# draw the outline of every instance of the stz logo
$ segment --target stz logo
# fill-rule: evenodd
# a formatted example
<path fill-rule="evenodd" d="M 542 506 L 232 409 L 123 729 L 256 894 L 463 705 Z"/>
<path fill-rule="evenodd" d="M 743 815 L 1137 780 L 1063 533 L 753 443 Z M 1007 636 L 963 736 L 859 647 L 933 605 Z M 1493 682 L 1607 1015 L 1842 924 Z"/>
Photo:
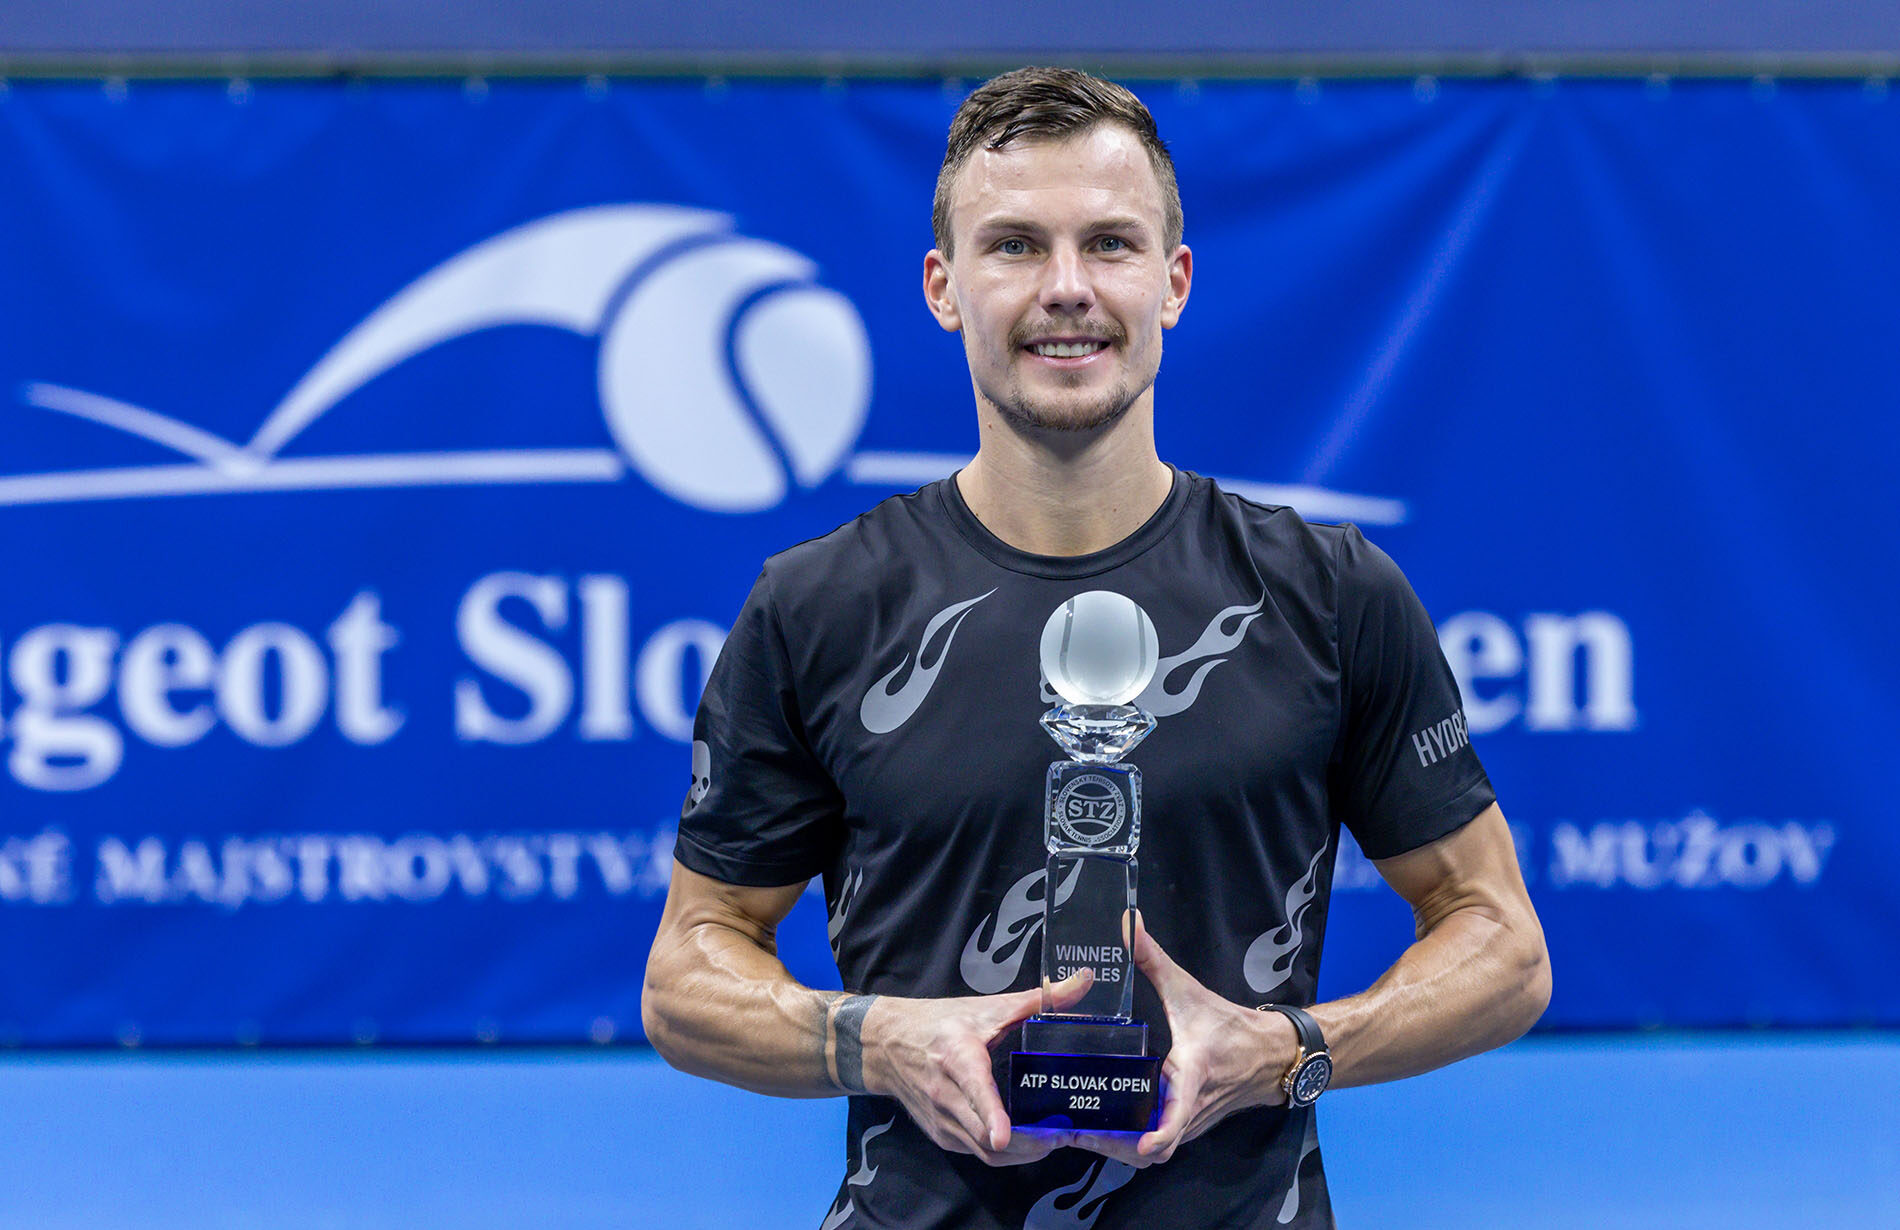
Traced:
<path fill-rule="evenodd" d="M 1058 829 L 1076 843 L 1091 847 L 1107 844 L 1122 833 L 1128 817 L 1128 805 L 1121 788 L 1107 776 L 1091 773 L 1074 777 L 1060 788 L 1052 808 L 1052 814 Z"/>

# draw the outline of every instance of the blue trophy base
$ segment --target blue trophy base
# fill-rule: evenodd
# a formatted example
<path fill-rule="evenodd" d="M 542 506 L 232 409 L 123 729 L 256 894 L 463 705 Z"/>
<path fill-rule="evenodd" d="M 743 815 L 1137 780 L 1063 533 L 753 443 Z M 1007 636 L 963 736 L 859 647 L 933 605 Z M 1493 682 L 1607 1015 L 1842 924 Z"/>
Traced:
<path fill-rule="evenodd" d="M 1160 1105 L 1161 1058 L 1146 1055 L 1145 1023 L 1091 1018 L 1032 1017 L 1023 1023 L 1022 1050 L 1010 1053 L 1007 1099 L 1012 1124 L 1019 1126 L 1139 1133 L 1153 1129 Z"/>

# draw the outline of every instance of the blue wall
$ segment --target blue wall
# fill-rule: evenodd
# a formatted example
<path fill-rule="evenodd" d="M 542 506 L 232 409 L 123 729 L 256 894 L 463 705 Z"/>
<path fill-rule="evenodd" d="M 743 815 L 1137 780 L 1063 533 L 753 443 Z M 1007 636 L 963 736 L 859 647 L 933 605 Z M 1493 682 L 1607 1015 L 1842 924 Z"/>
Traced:
<path fill-rule="evenodd" d="M 629 1036 L 689 766 L 686 722 L 706 667 L 764 555 L 954 467 L 975 445 L 961 354 L 917 302 L 930 190 L 954 96 L 931 84 L 641 82 L 13 84 L 0 112 L 0 884 L 0 1042 L 578 1039 Z M 1145 85 L 1178 161 L 1198 279 L 1158 386 L 1163 454 L 1322 519 L 1354 518 L 1407 568 L 1440 626 L 1552 940 L 1556 1025 L 1900 1023 L 1889 775 L 1896 720 L 1893 336 L 1900 335 L 1900 100 L 1858 84 L 1556 82 Z M 1347 852 L 1326 952 L 1333 991 L 1364 985 L 1410 936 L 1406 910 Z M 787 958 L 807 978 L 826 977 L 822 910 L 814 901 L 789 929 Z"/>

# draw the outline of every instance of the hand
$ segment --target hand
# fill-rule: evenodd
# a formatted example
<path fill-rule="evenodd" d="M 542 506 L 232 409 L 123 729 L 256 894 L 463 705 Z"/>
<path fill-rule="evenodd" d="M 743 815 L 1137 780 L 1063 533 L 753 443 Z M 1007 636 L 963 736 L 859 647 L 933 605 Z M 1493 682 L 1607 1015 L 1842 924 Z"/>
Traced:
<path fill-rule="evenodd" d="M 996 995 L 939 999 L 880 998 L 864 1019 L 864 1077 L 867 1092 L 895 1098 L 930 1139 L 947 1150 L 974 1155 L 993 1167 L 1033 1162 L 1070 1143 L 1074 1134 L 1066 1130 L 1012 1129 L 991 1073 L 990 1049 L 1009 1029 L 1044 1006 L 1042 989 Z M 1051 1009 L 1058 1010 L 1078 1003 L 1094 979 L 1087 969 L 1048 987 Z"/>
<path fill-rule="evenodd" d="M 1249 1010 L 1212 993 L 1170 958 L 1147 932 L 1137 912 L 1132 947 L 1134 961 L 1159 994 L 1172 1034 L 1172 1046 L 1162 1068 L 1164 1103 L 1156 1129 L 1131 1140 L 1128 1134 L 1076 1132 L 1073 1144 L 1141 1168 L 1170 1159 L 1181 1144 L 1199 1136 L 1230 1113 L 1252 1106 L 1284 1104 L 1285 1097 L 1278 1080 L 1297 1052 L 1297 1034 L 1283 1013 Z"/>

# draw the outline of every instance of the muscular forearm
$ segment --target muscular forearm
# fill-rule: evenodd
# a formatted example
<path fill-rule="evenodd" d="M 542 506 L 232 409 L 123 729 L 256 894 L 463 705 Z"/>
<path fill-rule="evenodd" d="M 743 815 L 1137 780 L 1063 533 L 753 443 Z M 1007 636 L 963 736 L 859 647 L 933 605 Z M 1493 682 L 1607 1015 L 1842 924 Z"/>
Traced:
<path fill-rule="evenodd" d="M 1509 827 L 1494 804 L 1461 829 L 1417 851 L 1378 863 L 1381 873 L 1413 906 L 1418 938 L 1366 992 L 1313 1009 L 1335 1059 L 1335 1085 L 1367 1084 L 1414 1075 L 1498 1046 L 1521 1035 L 1543 1012 L 1550 994 L 1550 974 L 1542 930 L 1518 869 Z"/>
<path fill-rule="evenodd" d="M 1047 1003 L 1060 1011 L 1085 995 L 1090 980 L 1080 973 L 1044 989 L 984 996 L 924 999 L 817 991 L 799 984 L 776 957 L 775 930 L 799 897 L 800 887 L 756 888 L 724 884 L 678 865 L 648 963 L 643 998 L 643 1021 L 652 1044 L 674 1067 L 759 1092 L 796 1098 L 863 1092 L 896 1099 L 931 1141 L 996 1165 L 1035 1161 L 1063 1143 L 1057 1133 L 1013 1134 L 991 1075 L 990 1048 L 1014 1025 Z"/>
<path fill-rule="evenodd" d="M 679 868 L 648 964 L 642 1011 L 649 1038 L 666 1059 L 680 1069 L 764 1093 L 800 1098 L 864 1092 L 896 1098 L 928 1137 L 946 1149 L 978 1156 L 991 1165 L 1034 1162 L 1064 1142 L 1054 1133 L 1013 1134 L 991 1078 L 989 1049 L 1010 1027 L 1043 1005 L 1043 990 L 936 1000 L 815 991 L 796 982 L 776 957 L 772 931 L 796 898 L 796 889 L 779 892 L 722 888 Z M 1088 979 L 1080 974 L 1046 989 L 1057 1008 L 1075 1003 L 1087 989 Z"/>
<path fill-rule="evenodd" d="M 643 1022 L 652 1045 L 676 1068 L 762 1093 L 799 1097 L 829 1096 L 840 1092 L 826 1060 L 827 1022 L 839 992 L 821 992 L 798 983 L 774 956 L 754 945 L 751 940 L 714 924 L 701 924 L 677 948 L 650 961 L 642 1003 Z"/>
<path fill-rule="evenodd" d="M 1505 919 L 1481 907 L 1455 909 L 1434 924 L 1365 992 L 1313 1008 L 1336 1064 L 1334 1087 L 1369 1084 L 1412 1076 L 1499 1046 L 1521 1035 L 1542 1013 L 1549 999 L 1549 973 L 1542 938 L 1534 919 Z"/>
<path fill-rule="evenodd" d="M 652 1045 L 676 1068 L 763 1093 L 795 1097 L 827 1096 L 863 1090 L 861 1032 L 869 997 L 815 990 L 798 983 L 777 958 L 774 929 L 798 897 L 798 887 L 763 891 L 724 886 L 676 867 L 674 885 L 649 958 L 642 998 L 642 1021 Z"/>

